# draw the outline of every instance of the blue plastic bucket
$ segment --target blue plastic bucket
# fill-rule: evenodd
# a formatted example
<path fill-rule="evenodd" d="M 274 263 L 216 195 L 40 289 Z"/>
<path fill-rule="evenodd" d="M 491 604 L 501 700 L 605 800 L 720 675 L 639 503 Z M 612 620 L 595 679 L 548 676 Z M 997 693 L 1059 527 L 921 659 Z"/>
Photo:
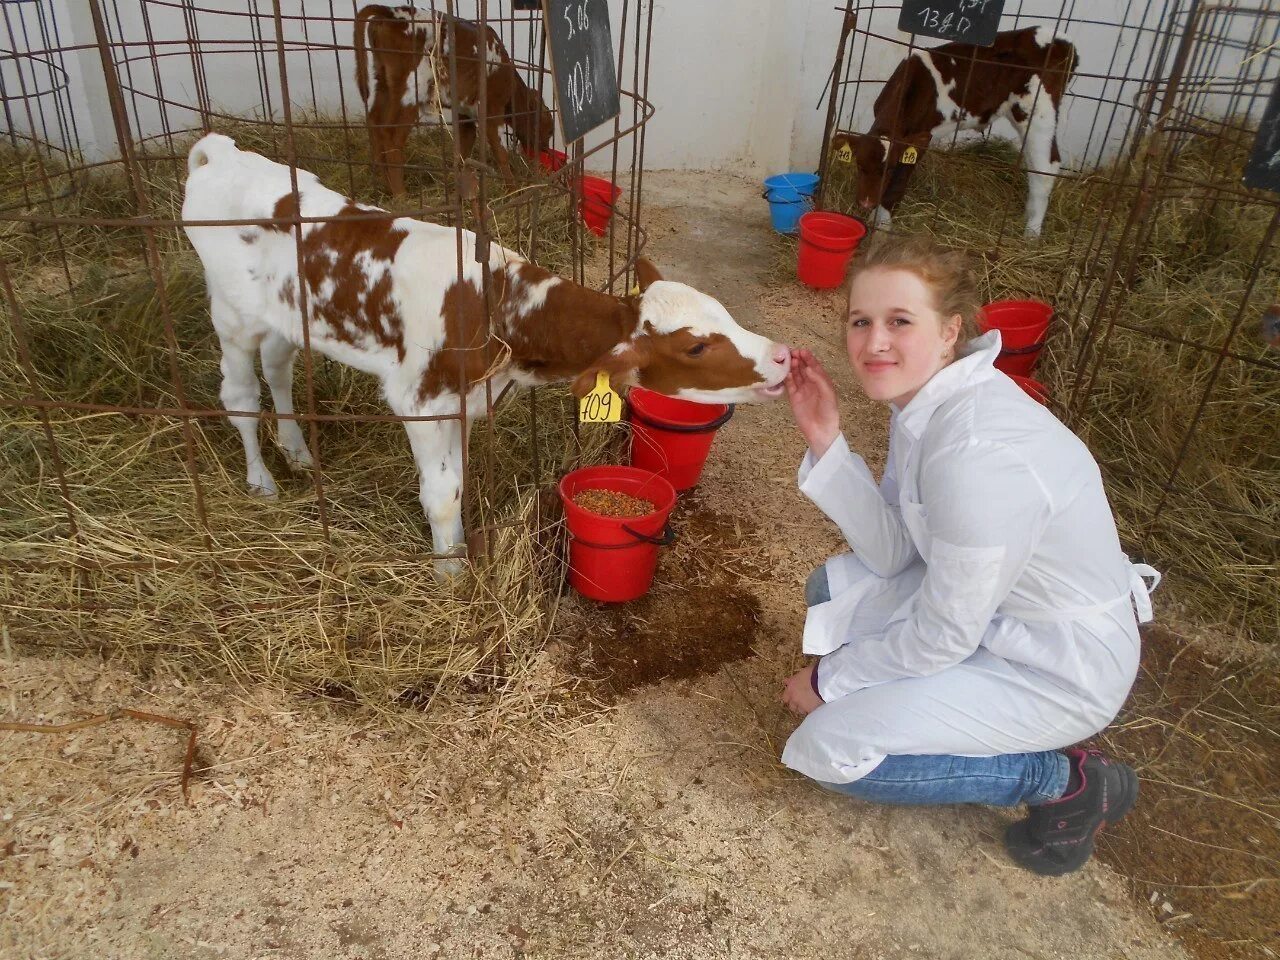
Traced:
<path fill-rule="evenodd" d="M 765 178 L 762 196 L 769 204 L 772 225 L 777 232 L 789 234 L 796 233 L 799 217 L 813 208 L 813 196 L 820 178 L 816 174 L 791 172 Z"/>

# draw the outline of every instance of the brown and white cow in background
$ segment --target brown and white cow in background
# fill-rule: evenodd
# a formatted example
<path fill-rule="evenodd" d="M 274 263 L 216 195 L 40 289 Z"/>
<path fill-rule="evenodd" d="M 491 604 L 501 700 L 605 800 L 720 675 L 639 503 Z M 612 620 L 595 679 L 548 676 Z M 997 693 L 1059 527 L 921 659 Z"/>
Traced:
<path fill-rule="evenodd" d="M 1010 120 L 1023 142 L 1022 162 L 1027 174 L 1026 235 L 1032 238 L 1040 234 L 1060 160 L 1056 132 L 1062 98 L 1078 59 L 1073 43 L 1042 26 L 998 33 L 991 48 L 956 42 L 912 53 L 899 64 L 874 103 L 874 119 L 867 134 L 837 134 L 832 140 L 833 150 L 849 145 L 857 164 L 856 201 L 883 225 L 902 198 L 918 160 L 933 138 L 952 136 L 958 131 L 987 129 L 1000 116 Z"/>
<path fill-rule="evenodd" d="M 356 13 L 354 36 L 357 86 L 365 107 L 374 167 L 381 172 L 394 196 L 404 195 L 405 146 L 412 128 L 421 119 L 440 118 L 444 110 L 457 111 L 461 141 L 455 145 L 461 158 L 466 159 L 474 146 L 481 112 L 486 118 L 485 139 L 500 170 L 509 180 L 513 177 L 508 154 L 502 142 L 501 128 L 508 125 L 521 147 L 535 154 L 550 149 L 554 118 L 538 94 L 527 85 L 512 62 L 495 31 L 485 26 L 483 40 L 480 26 L 475 22 L 409 6 L 367 5 Z M 486 67 L 484 111 L 480 107 L 481 64 Z M 458 75 L 450 80 L 451 50 L 455 45 Z M 369 58 L 373 60 L 373 81 L 370 86 Z"/>
<path fill-rule="evenodd" d="M 511 381 L 529 386 L 571 379 L 576 396 L 592 389 L 598 370 L 608 371 L 614 385 L 636 383 L 664 394 L 711 403 L 757 403 L 781 397 L 790 363 L 789 348 L 741 328 L 719 302 L 681 283 L 664 281 L 646 261 L 639 263 L 640 296 L 614 297 L 567 281 L 493 243 L 489 247 L 493 328 L 486 313 L 474 233 L 463 231 L 463 273 L 458 275 L 455 229 L 401 217 L 305 223 L 302 229 L 302 286 L 299 281 L 295 227 L 290 222 L 258 226 L 186 226 L 186 232 L 204 265 L 214 327 L 222 344 L 222 403 L 229 412 L 255 414 L 261 409 L 253 353 L 258 350 L 277 413 L 292 414 L 292 368 L 303 339 L 302 288 L 307 298 L 311 347 L 326 356 L 377 377 L 391 411 L 400 416 L 457 415 L 465 391 L 468 420 L 486 412 L 485 376 L 491 373 L 493 397 Z M 184 221 L 331 218 L 378 209 L 357 204 L 322 185 L 314 174 L 297 170 L 300 211 L 291 191 L 289 167 L 240 149 L 227 136 L 208 134 L 191 148 L 183 209 Z M 462 433 L 458 419 L 404 423 L 419 473 L 421 499 L 439 555 L 451 552 L 462 542 Z M 274 496 L 277 488 L 263 461 L 256 416 L 231 416 L 245 447 L 248 486 L 259 495 Z M 280 419 L 277 440 L 291 466 L 308 469 L 313 461 L 297 421 Z"/>

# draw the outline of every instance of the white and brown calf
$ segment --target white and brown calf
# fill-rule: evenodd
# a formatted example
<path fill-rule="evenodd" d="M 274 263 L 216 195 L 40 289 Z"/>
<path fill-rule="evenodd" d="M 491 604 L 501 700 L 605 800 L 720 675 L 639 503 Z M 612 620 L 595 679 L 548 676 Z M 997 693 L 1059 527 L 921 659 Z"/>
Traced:
<path fill-rule="evenodd" d="M 375 170 L 380 170 L 394 196 L 404 194 L 405 147 L 412 128 L 421 119 L 439 118 L 446 109 L 458 113 L 460 141 L 456 146 L 461 159 L 467 158 L 475 145 L 479 116 L 485 116 L 485 140 L 503 176 L 512 179 L 510 162 L 500 134 L 504 125 L 510 128 L 521 148 L 533 153 L 550 149 L 554 119 L 539 95 L 526 84 L 504 48 L 497 34 L 490 28 L 443 13 L 404 6 L 367 5 L 356 13 L 354 36 L 357 86 L 364 104 Z M 485 77 L 484 108 L 480 104 L 481 66 Z M 456 59 L 457 73 L 451 77 L 451 63 Z M 373 81 L 370 85 L 369 59 L 373 64 Z"/>
<path fill-rule="evenodd" d="M 857 201 L 880 225 L 888 222 L 930 140 L 968 130 L 986 130 L 1000 116 L 1010 120 L 1023 142 L 1022 162 L 1027 174 L 1026 236 L 1039 236 L 1061 160 L 1055 135 L 1062 98 L 1078 59 L 1072 42 L 1040 26 L 999 33 L 991 48 L 956 42 L 912 53 L 898 65 L 875 102 L 873 123 L 866 134 L 838 134 L 831 139 L 834 150 L 849 144 L 857 164 Z"/>
<path fill-rule="evenodd" d="M 719 302 L 683 284 L 662 280 L 646 261 L 639 262 L 640 295 L 618 298 L 560 278 L 493 243 L 488 248 L 492 310 L 486 312 L 474 233 L 463 231 L 463 272 L 458 273 L 455 229 L 403 217 L 306 223 L 302 226 L 300 280 L 294 219 L 353 217 L 378 208 L 359 205 L 322 185 L 312 173 L 296 171 L 300 209 L 292 193 L 289 168 L 238 147 L 226 136 L 210 133 L 191 148 L 183 209 L 186 232 L 204 265 L 214 327 L 222 345 L 222 403 L 229 412 L 255 415 L 261 408 L 253 352 L 258 351 L 277 413 L 292 414 L 292 366 L 304 334 L 300 291 L 306 292 L 311 349 L 378 378 L 390 409 L 399 416 L 454 415 L 465 392 L 468 420 L 486 411 L 485 375 L 491 375 L 493 397 L 511 381 L 529 386 L 570 379 L 578 397 L 592 389 L 598 370 L 608 371 L 614 385 L 639 384 L 663 394 L 711 403 L 756 403 L 781 397 L 790 361 L 789 348 L 741 328 Z M 421 498 L 438 554 L 448 554 L 461 544 L 462 427 L 458 419 L 404 423 L 419 473 Z M 257 416 L 230 416 L 244 443 L 249 489 L 272 496 L 277 488 L 262 459 Z M 280 419 L 277 438 L 291 466 L 310 467 L 311 456 L 296 420 Z M 280 220 L 247 226 L 198 226 L 190 220 Z"/>

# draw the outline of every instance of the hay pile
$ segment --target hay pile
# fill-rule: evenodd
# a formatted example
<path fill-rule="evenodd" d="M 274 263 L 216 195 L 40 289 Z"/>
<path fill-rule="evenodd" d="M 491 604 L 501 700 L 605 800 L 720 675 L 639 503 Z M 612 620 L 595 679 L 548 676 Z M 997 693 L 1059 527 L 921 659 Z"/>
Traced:
<path fill-rule="evenodd" d="M 1139 329 L 1114 328 L 1103 351 L 1079 360 L 1087 320 L 1094 315 L 1101 277 L 1112 257 L 1128 262 L 1133 252 L 1116 246 L 1134 192 L 1127 187 L 1113 193 L 1109 183 L 1135 184 L 1137 167 L 1116 167 L 1057 182 L 1040 242 L 1022 240 L 1025 178 L 1018 169 L 1016 147 L 1006 141 L 988 140 L 926 154 L 892 225 L 894 232 L 926 232 L 949 244 L 977 252 L 987 299 L 1031 297 L 1054 303 L 1060 315 L 1036 375 L 1051 388 L 1059 412 L 1100 357 L 1091 394 L 1072 424 L 1101 462 L 1124 542 L 1171 576 L 1169 591 L 1201 619 L 1235 628 L 1256 641 L 1271 642 L 1280 634 L 1280 567 L 1275 549 L 1280 513 L 1280 373 L 1231 358 L 1223 364 L 1170 497 L 1155 517 L 1170 473 L 1217 361 L 1215 354 L 1157 339 L 1149 333 L 1171 334 L 1218 350 L 1245 299 L 1249 301 L 1245 324 L 1231 348 L 1244 358 L 1269 358 L 1256 333 L 1258 315 L 1280 288 L 1280 253 L 1266 249 L 1253 293 L 1248 293 L 1251 268 L 1274 211 L 1267 194 L 1249 202 L 1227 199 L 1209 203 L 1210 188 L 1163 185 L 1129 287 L 1120 291 L 1118 319 Z M 1196 137 L 1183 145 L 1173 160 L 1175 174 L 1193 184 L 1235 184 L 1244 164 L 1244 148 Z M 829 207 L 854 213 L 852 167 L 833 163 L 827 194 Z M 1110 224 L 1111 234 L 1090 256 L 1084 255 L 1099 224 Z"/>
<path fill-rule="evenodd" d="M 0 406 L 0 625 L 7 639 L 50 648 L 98 650 L 143 665 L 160 656 L 179 667 L 258 678 L 373 704 L 422 703 L 458 682 L 504 684 L 514 677 L 546 631 L 547 597 L 558 589 L 560 571 L 538 539 L 554 521 L 539 514 L 537 491 L 570 465 L 615 457 L 620 431 L 584 430 L 580 442 L 572 429 L 573 398 L 561 387 L 536 392 L 540 471 L 533 474 L 530 399 L 516 391 L 500 406 L 493 425 L 480 421 L 472 434 L 468 523 L 496 525 L 490 557 L 479 564 L 478 575 L 443 584 L 432 576 L 430 536 L 417 497 L 417 479 L 403 427 L 394 423 L 322 422 L 319 432 L 330 543 L 321 536 L 318 499 L 309 475 L 294 476 L 266 437 L 263 450 L 282 491 L 276 503 L 250 498 L 243 490 L 243 456 L 238 437 L 224 420 L 53 411 L 49 417 L 69 489 L 77 532 L 72 538 L 42 421 L 35 410 Z M 156 230 L 164 278 L 162 299 L 145 260 L 139 229 L 63 225 L 36 229 L 0 223 L 0 250 L 20 304 L 40 396 L 63 401 L 161 409 L 178 405 L 170 365 L 176 365 L 189 405 L 218 408 L 219 350 L 208 316 L 201 265 L 179 229 Z M 127 217 L 137 212 L 127 181 L 117 168 L 74 175 L 53 171 L 55 200 L 38 204 L 32 155 L 0 156 L 0 205 L 72 217 Z M 300 131 L 301 164 L 345 191 L 349 156 L 359 199 L 387 205 L 368 177 L 364 131 Z M 375 380 L 317 356 L 314 389 L 319 413 L 386 415 Z M 572 262 L 571 243 L 589 246 L 565 197 L 541 201 L 538 254 L 542 262 L 564 271 Z M 152 215 L 178 217 L 185 161 L 151 157 L 143 162 Z M 0 326 L 0 398 L 16 401 L 33 393 L 17 353 L 13 324 Z M 505 243 L 516 248 L 530 211 L 511 203 L 497 212 Z M 413 207 L 443 202 L 446 178 L 422 176 Z M 449 148 L 428 134 L 416 137 L 410 153 L 419 162 Z M 229 131 L 243 147 L 270 150 L 261 126 Z M 187 459 L 199 474 L 207 525 L 201 523 Z M 163 302 L 173 323 L 176 356 L 166 346 Z M 298 408 L 306 409 L 301 372 L 294 383 Z"/>

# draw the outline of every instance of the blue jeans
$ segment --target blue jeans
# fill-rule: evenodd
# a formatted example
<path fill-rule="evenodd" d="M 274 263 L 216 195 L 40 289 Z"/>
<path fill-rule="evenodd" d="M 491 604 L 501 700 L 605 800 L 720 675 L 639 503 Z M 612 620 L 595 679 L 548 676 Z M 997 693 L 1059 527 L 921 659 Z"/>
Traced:
<path fill-rule="evenodd" d="M 1038 805 L 1060 798 L 1066 790 L 1070 771 L 1068 757 L 1056 750 L 982 757 L 936 755 L 889 755 L 870 773 L 849 784 L 819 783 L 825 788 L 871 802 L 890 804 L 926 805 L 972 803 L 1000 806 Z M 806 605 L 811 606 L 831 600 L 825 566 L 814 571 L 805 583 Z"/>

